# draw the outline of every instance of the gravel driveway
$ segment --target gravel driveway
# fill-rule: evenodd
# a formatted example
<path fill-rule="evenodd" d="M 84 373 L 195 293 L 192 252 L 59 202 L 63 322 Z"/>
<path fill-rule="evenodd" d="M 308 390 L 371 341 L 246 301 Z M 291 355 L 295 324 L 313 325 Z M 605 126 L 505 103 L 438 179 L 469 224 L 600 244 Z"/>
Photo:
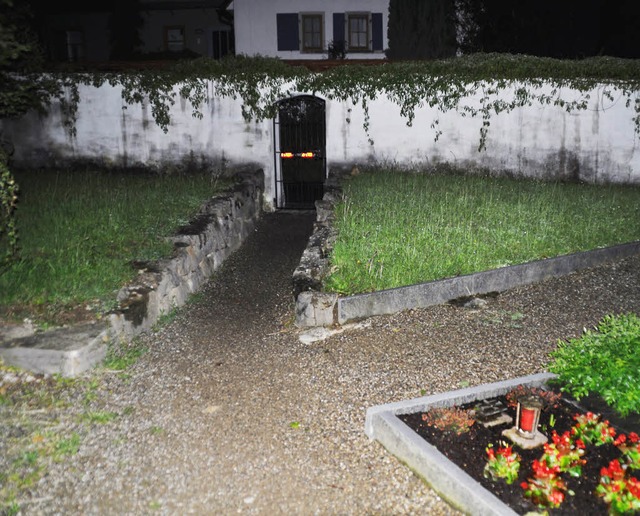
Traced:
<path fill-rule="evenodd" d="M 77 417 L 87 408 L 79 402 L 59 414 L 59 424 L 82 435 L 79 452 L 50 467 L 49 472 L 33 489 L 25 506 L 25 514 L 456 514 L 438 496 L 363 431 L 365 412 L 369 406 L 542 371 L 549 351 L 558 339 L 577 336 L 609 312 L 640 311 L 640 258 L 635 258 L 537 285 L 516 289 L 491 299 L 485 308 L 476 310 L 446 305 L 372 319 L 361 329 L 348 331 L 313 344 L 302 344 L 292 323 L 291 276 L 309 235 L 314 213 L 278 213 L 265 215 L 243 248 L 228 260 L 194 303 L 187 305 L 168 325 L 142 338 L 149 350 L 125 375 L 97 371 L 90 375 L 98 383 L 90 402 L 92 410 L 119 414 L 109 424 L 83 424 Z"/>

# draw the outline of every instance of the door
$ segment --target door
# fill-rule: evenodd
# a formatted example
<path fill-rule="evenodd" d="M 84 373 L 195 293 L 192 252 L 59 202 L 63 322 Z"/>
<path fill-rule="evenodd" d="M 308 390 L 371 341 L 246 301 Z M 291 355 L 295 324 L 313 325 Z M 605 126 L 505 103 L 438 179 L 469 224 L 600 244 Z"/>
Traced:
<path fill-rule="evenodd" d="M 322 199 L 326 174 L 326 164 L 325 149 L 326 145 L 325 122 L 325 101 L 317 97 L 307 95 L 303 95 L 280 101 L 278 105 L 278 115 L 275 121 L 276 203 L 277 208 L 296 209 L 314 209 L 316 200 Z"/>

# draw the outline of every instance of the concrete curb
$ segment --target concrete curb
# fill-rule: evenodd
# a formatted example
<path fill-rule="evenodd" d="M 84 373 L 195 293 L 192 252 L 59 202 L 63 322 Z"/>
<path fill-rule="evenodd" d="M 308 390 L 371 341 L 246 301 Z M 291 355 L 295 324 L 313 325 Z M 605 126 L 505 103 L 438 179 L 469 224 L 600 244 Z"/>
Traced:
<path fill-rule="evenodd" d="M 36 373 L 49 374 L 58 374 L 71 377 L 76 376 L 100 362 L 106 357 L 107 345 L 110 339 L 109 330 L 106 324 L 89 323 L 67 328 L 61 328 L 16 339 L 0 346 L 0 355 L 8 363 Z"/>
<path fill-rule="evenodd" d="M 515 515 L 515 512 L 432 446 L 401 421 L 397 415 L 425 412 L 436 407 L 449 407 L 505 394 L 519 385 L 539 387 L 556 376 L 549 373 L 541 373 L 505 381 L 493 383 L 405 401 L 370 407 L 366 412 L 365 432 L 369 437 L 376 440 L 401 461 L 405 463 L 428 483 L 437 493 L 453 506 L 466 513 L 477 515 Z"/>
<path fill-rule="evenodd" d="M 563 276 L 580 270 L 594 267 L 613 261 L 640 254 L 640 241 L 590 251 L 582 252 L 451 278 L 409 286 L 339 298 L 322 292 L 302 293 L 296 298 L 296 324 L 301 327 L 324 326 L 335 324 L 344 324 L 377 315 L 390 314 L 413 308 L 422 308 L 444 303 L 464 296 L 475 296 L 495 292 L 500 292 L 513 288 L 543 281 L 550 278 Z"/>

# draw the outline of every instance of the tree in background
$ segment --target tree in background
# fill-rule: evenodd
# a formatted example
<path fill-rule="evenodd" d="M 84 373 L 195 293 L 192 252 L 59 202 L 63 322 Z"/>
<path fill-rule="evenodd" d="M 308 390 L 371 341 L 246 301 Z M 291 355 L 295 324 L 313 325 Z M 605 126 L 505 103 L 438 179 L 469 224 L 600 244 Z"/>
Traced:
<path fill-rule="evenodd" d="M 31 21 L 32 17 L 28 3 L 23 0 L 15 3 L 11 0 L 0 0 L 0 118 L 12 118 L 20 116 L 30 109 L 42 110 L 48 105 L 51 93 L 59 91 L 56 81 L 49 77 L 34 74 L 41 70 L 43 62 L 36 35 L 32 28 Z"/>
<path fill-rule="evenodd" d="M 386 55 L 390 59 L 433 59 L 450 57 L 456 55 L 456 30 L 454 0 L 391 0 L 389 10 L 389 23 L 388 30 L 389 48 Z"/>
<path fill-rule="evenodd" d="M 600 47 L 600 54 L 628 58 L 640 58 L 640 2 L 636 0 L 619 0 L 615 2 L 601 2 L 600 9 L 601 30 Z"/>
<path fill-rule="evenodd" d="M 620 0 L 615 2 L 600 0 L 565 0 L 561 2 L 553 0 L 524 0 L 516 2 L 509 0 L 456 0 L 458 23 L 458 43 L 462 53 L 487 52 L 509 53 L 571 59 L 599 55 L 607 55 L 621 57 L 640 57 L 640 33 L 637 29 L 640 23 L 640 3 L 636 0 Z"/>
<path fill-rule="evenodd" d="M 41 69 L 42 61 L 35 33 L 31 27 L 31 12 L 25 0 L 20 0 L 15 3 L 11 0 L 0 0 L 0 119 L 15 118 L 32 109 L 44 111 L 49 104 L 52 96 L 61 92 L 61 88 L 57 80 L 36 72 Z M 17 232 L 15 224 L 15 211 L 17 200 L 17 186 L 8 166 L 9 152 L 0 134 L 0 268 L 17 254 Z"/>

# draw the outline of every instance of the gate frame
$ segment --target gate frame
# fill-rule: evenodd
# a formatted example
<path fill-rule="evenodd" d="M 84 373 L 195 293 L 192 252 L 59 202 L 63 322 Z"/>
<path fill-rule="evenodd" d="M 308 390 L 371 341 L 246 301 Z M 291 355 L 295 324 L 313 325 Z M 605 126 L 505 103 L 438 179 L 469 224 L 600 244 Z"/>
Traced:
<path fill-rule="evenodd" d="M 326 131 L 327 127 L 326 119 L 327 107 L 327 100 L 314 94 L 300 93 L 281 99 L 276 102 L 277 111 L 273 120 L 274 150 L 274 171 L 275 193 L 274 205 L 276 209 L 285 209 L 286 201 L 283 186 L 284 179 L 282 175 L 282 159 L 280 155 L 282 151 L 280 147 L 280 107 L 283 103 L 297 99 L 307 98 L 321 101 L 323 106 L 324 145 L 321 158 L 322 162 L 323 182 L 323 186 L 327 178 L 327 170 L 326 143 L 327 135 Z"/>

